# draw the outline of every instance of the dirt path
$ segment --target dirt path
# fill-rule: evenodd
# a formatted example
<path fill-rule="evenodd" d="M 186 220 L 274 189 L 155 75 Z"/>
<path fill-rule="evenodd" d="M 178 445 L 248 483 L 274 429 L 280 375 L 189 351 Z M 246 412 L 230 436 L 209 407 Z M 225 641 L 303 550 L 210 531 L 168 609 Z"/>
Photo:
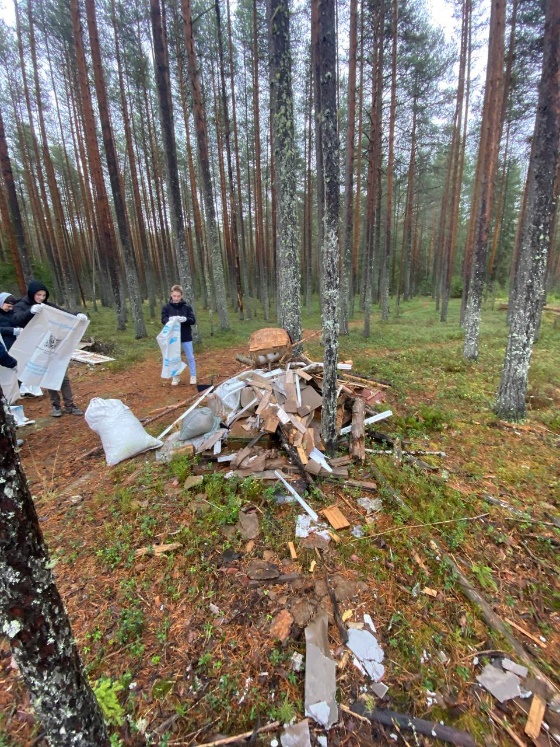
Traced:
<path fill-rule="evenodd" d="M 32 490 L 63 490 L 80 478 L 104 464 L 103 453 L 83 458 L 85 454 L 100 444 L 99 438 L 81 417 L 65 415 L 59 419 L 50 417 L 50 403 L 47 394 L 39 398 L 24 398 L 17 404 L 23 404 L 25 415 L 36 422 L 32 425 L 19 430 L 18 436 L 24 439 L 21 456 Z M 85 410 L 92 397 L 118 398 L 128 406 L 138 418 L 151 417 L 161 409 L 195 396 L 198 390 L 187 383 L 188 377 L 184 373 L 181 385 L 172 387 L 169 381 L 160 378 L 160 355 L 155 352 L 150 357 L 126 370 L 115 372 L 102 365 L 93 366 L 74 362 L 70 364 L 69 373 L 76 403 Z M 233 375 L 244 367 L 235 358 L 236 354 L 247 351 L 235 348 L 204 353 L 197 356 L 198 378 L 200 383 L 219 382 Z M 178 415 L 175 413 L 157 420 L 162 429 Z M 103 470 L 97 472 L 98 478 L 103 478 Z"/>

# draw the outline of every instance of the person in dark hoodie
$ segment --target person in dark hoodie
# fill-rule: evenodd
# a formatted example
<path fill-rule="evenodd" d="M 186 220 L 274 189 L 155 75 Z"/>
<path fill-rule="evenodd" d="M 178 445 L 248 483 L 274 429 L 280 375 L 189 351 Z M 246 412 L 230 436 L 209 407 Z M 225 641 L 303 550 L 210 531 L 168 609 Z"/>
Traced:
<path fill-rule="evenodd" d="M 0 330 L 6 350 L 9 350 L 15 341 L 22 328 L 15 325 L 14 319 L 13 308 L 16 302 L 15 297 L 11 294 L 3 291 L 0 295 Z"/>
<path fill-rule="evenodd" d="M 46 286 L 41 281 L 30 281 L 27 290 L 27 295 L 22 297 L 14 306 L 13 317 L 15 324 L 22 328 L 30 322 L 34 315 L 41 313 L 45 305 L 65 311 L 67 310 L 48 302 L 49 292 Z M 72 391 L 68 375 L 65 374 L 60 391 L 47 389 L 52 406 L 51 415 L 59 418 L 62 414 L 60 393 L 64 401 L 64 413 L 75 415 L 83 415 L 83 411 L 74 404 Z M 78 313 L 77 318 L 87 319 L 86 315 Z"/>
<path fill-rule="evenodd" d="M 173 285 L 171 289 L 171 296 L 169 302 L 162 308 L 161 321 L 165 326 L 171 317 L 178 317 L 181 329 L 181 344 L 187 360 L 190 374 L 190 384 L 197 384 L 196 371 L 196 364 L 194 356 L 191 327 L 196 323 L 196 321 L 192 307 L 183 299 L 183 288 L 179 285 Z M 174 376 L 172 380 L 172 385 L 178 385 L 180 381 L 180 376 Z"/>

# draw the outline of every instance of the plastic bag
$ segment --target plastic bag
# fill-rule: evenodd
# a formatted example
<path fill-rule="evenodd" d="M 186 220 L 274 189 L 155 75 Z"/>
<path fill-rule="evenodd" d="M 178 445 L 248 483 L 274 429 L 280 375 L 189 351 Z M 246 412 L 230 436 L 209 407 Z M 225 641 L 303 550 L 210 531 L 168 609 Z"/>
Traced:
<path fill-rule="evenodd" d="M 162 442 L 148 434 L 128 406 L 118 399 L 112 399 L 92 398 L 85 413 L 85 419 L 91 429 L 100 436 L 108 465 L 114 465 L 126 459 L 142 452 L 162 446 Z"/>
<path fill-rule="evenodd" d="M 180 324 L 177 317 L 171 317 L 156 338 L 162 354 L 162 367 L 161 378 L 170 378 L 180 375 L 187 365 L 181 360 L 181 339 Z"/>
<path fill-rule="evenodd" d="M 217 430 L 221 422 L 219 417 L 214 416 L 209 407 L 202 407 L 194 410 L 187 416 L 184 419 L 182 423 L 179 440 L 186 441 L 197 437 L 203 435 L 209 436 Z"/>

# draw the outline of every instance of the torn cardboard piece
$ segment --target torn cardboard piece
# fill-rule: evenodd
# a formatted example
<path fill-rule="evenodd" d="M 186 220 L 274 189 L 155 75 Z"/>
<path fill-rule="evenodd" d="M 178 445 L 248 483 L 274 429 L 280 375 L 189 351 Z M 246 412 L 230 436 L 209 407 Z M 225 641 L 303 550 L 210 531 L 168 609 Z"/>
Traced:
<path fill-rule="evenodd" d="M 280 740 L 282 747 L 311 747 L 310 733 L 308 720 L 306 719 L 296 724 L 285 728 L 285 732 L 280 736 Z"/>
<path fill-rule="evenodd" d="M 382 661 L 384 657 L 384 653 L 374 635 L 368 631 L 352 628 L 348 630 L 348 640 L 346 644 L 356 658 L 358 667 L 364 671 L 376 682 L 382 679 L 385 671 Z"/>
<path fill-rule="evenodd" d="M 521 697 L 520 685 L 520 680 L 518 676 L 512 672 L 505 672 L 501 669 L 496 668 L 491 664 L 487 664 L 481 673 L 476 676 L 477 681 L 501 703 L 517 697 Z"/>
<path fill-rule="evenodd" d="M 305 715 L 309 716 L 328 730 L 338 719 L 338 707 L 336 701 L 336 662 L 331 658 L 328 643 L 328 618 L 326 614 L 320 614 L 305 628 L 306 648 L 305 702 Z"/>

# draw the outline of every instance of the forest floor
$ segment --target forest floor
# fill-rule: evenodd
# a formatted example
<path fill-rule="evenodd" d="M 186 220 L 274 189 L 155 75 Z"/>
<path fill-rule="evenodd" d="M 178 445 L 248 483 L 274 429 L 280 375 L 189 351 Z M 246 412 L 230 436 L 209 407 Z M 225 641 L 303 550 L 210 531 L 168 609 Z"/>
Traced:
<path fill-rule="evenodd" d="M 258 728 L 304 718 L 304 670 L 294 671 L 293 654 L 306 654 L 304 628 L 321 609 L 330 616 L 329 643 L 336 667 L 339 721 L 328 733 L 328 745 L 410 744 L 415 737 L 403 729 L 373 725 L 346 710 L 356 701 L 467 730 L 479 745 L 513 745 L 512 732 L 525 744 L 523 702 L 498 704 L 475 680 L 485 663 L 505 653 L 521 664 L 518 653 L 465 596 L 450 559 L 524 647 L 528 660 L 560 688 L 559 450 L 560 442 L 560 331 L 547 321 L 533 362 L 532 405 L 524 424 L 512 425 L 496 419 L 490 407 L 498 384 L 505 334 L 497 313 L 486 333 L 477 365 L 462 361 L 460 331 L 442 333 L 426 310 L 398 319 L 394 338 L 383 332 L 373 345 L 356 332 L 341 341 L 340 359 L 353 358 L 356 373 L 392 382 L 380 409 L 392 409 L 394 416 L 375 427 L 401 439 L 404 449 L 445 452 L 445 456 L 422 456 L 434 469 L 427 472 L 387 454 L 369 454 L 364 465 L 351 467 L 350 478 L 378 483 L 377 494 L 323 480 L 306 498 L 316 508 L 336 504 L 364 536 L 358 539 L 348 528 L 338 532 L 341 541 L 320 550 L 294 538 L 296 504 L 278 505 L 270 487 L 254 480 L 225 480 L 213 466 L 184 456 L 162 465 L 151 452 L 107 468 L 97 437 L 80 417 L 51 418 L 48 397 L 21 400 L 27 417 L 37 421 L 17 434 L 25 439 L 21 456 L 55 568 L 55 573 L 87 671 L 111 720 L 114 745 L 195 745 Z M 129 366 L 71 364 L 69 371 L 77 403 L 85 409 L 91 397 L 119 398 L 139 417 L 151 419 L 167 406 L 195 401 L 196 386 L 161 383 L 159 354 L 153 349 Z M 0 745 L 45 745 L 6 641 L 0 638 Z M 362 622 L 364 613 L 371 615 L 384 653 L 386 694 L 381 700 L 372 692 L 369 678 L 358 672 L 332 618 L 333 609 L 325 580 L 327 573 L 346 624 Z M 248 350 L 244 344 L 197 352 L 199 383 L 222 381 L 243 368 L 234 355 Z M 301 578 L 285 585 L 251 584 L 246 569 L 254 559 L 264 559 Z M 250 543 L 237 531 L 239 511 L 251 507 L 258 513 L 260 534 Z M 356 500 L 363 496 L 381 498 L 382 509 L 368 517 Z M 177 541 L 174 553 L 136 555 L 137 549 Z M 184 407 L 146 425 L 156 436 Z M 252 744 L 270 744 L 282 732 L 280 727 L 257 736 Z M 204 475 L 204 483 L 190 489 L 183 484 L 192 474 Z M 312 744 L 324 732 L 311 720 Z M 366 447 L 377 451 L 383 447 L 368 436 Z M 417 743 L 438 744 L 431 736 L 415 738 Z M 288 541 L 294 541 L 298 559 L 291 559 Z M 287 610 L 292 624 L 279 634 Z M 309 354 L 317 361 L 321 354 L 318 344 Z M 541 733 L 539 747 L 552 742 Z"/>

